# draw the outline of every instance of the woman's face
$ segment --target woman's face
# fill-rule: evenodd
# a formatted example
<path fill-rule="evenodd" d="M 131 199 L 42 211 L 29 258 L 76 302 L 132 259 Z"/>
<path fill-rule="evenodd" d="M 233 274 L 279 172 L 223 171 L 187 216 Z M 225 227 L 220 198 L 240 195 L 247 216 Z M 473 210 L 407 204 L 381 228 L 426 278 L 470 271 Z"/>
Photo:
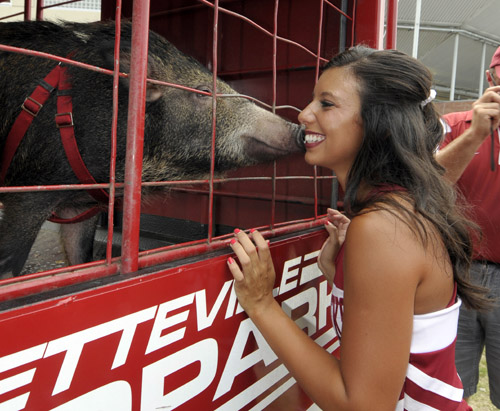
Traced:
<path fill-rule="evenodd" d="M 306 126 L 306 150 L 305 159 L 309 164 L 326 167 L 334 170 L 341 184 L 345 186 L 345 180 L 348 172 L 361 146 L 363 133 L 360 114 L 360 99 L 355 79 L 345 67 L 327 69 L 320 77 L 314 89 L 313 100 L 298 116 L 299 121 Z"/>

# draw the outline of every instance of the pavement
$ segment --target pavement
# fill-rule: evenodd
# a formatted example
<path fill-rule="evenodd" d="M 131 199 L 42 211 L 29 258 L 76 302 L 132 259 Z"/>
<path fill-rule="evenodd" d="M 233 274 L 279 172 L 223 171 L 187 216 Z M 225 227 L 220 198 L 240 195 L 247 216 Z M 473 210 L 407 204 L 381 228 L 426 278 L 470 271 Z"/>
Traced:
<path fill-rule="evenodd" d="M 61 242 L 59 234 L 59 225 L 47 221 L 42 227 L 36 240 L 31 250 L 26 263 L 22 272 L 22 274 L 33 273 L 67 266 L 68 264 Z"/>

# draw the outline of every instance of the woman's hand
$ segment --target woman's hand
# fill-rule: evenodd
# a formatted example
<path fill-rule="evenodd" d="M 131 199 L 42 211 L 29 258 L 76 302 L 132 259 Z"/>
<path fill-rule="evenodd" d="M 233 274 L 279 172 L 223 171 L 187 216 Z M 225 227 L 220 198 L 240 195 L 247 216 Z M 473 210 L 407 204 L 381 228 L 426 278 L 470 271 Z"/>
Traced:
<path fill-rule="evenodd" d="M 244 232 L 237 229 L 235 232 L 235 236 L 230 245 L 240 262 L 241 268 L 233 258 L 229 257 L 227 262 L 230 270 L 235 280 L 234 288 L 240 304 L 250 317 L 258 310 L 264 310 L 274 302 L 274 298 L 272 292 L 275 281 L 275 272 L 269 248 L 268 243 L 258 231 L 252 230 L 250 234 L 251 238 Z"/>
<path fill-rule="evenodd" d="M 335 264 L 334 262 L 339 250 L 343 243 L 344 243 L 347 229 L 351 221 L 337 210 L 328 208 L 327 213 L 327 220 L 325 227 L 329 235 L 329 236 L 321 248 L 318 258 L 318 266 L 330 285 L 332 285 L 335 272 Z"/>

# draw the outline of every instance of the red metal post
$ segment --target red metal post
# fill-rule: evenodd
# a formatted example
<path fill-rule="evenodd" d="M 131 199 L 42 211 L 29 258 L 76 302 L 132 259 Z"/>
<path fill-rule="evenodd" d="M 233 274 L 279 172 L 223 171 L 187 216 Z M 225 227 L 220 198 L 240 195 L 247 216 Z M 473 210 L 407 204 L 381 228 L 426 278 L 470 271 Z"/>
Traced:
<path fill-rule="evenodd" d="M 127 130 L 127 139 L 123 217 L 122 260 L 121 273 L 127 273 L 138 270 L 138 259 L 141 199 L 141 181 L 144 133 L 146 87 L 148 51 L 149 17 L 149 0 L 135 0 L 133 6 L 132 23 L 133 27 L 132 34 L 132 49 L 131 58 L 129 104 Z"/>
<path fill-rule="evenodd" d="M 324 7 L 324 3 L 322 0 L 320 3 L 320 9 L 318 27 L 318 34 L 316 63 L 316 67 L 315 82 L 317 82 L 319 78 L 320 66 L 321 51 L 322 37 L 323 25 Z M 316 219 L 318 216 L 318 184 L 317 180 L 318 174 L 318 169 L 316 165 L 313 167 L 314 177 L 314 215 Z"/>
<path fill-rule="evenodd" d="M 44 0 L 37 0 L 36 9 L 36 20 L 39 21 L 43 20 L 43 16 Z"/>
<path fill-rule="evenodd" d="M 117 142 L 118 107 L 119 75 L 119 71 L 121 31 L 121 20 L 122 0 L 116 0 L 115 21 L 115 34 L 114 57 L 113 94 L 113 111 L 111 135 L 110 177 L 109 199 L 108 208 L 108 231 L 106 251 L 106 261 L 109 266 L 112 262 L 112 252 L 113 240 L 114 218 L 115 193 L 116 183 L 116 164 Z"/>
<path fill-rule="evenodd" d="M 24 5 L 24 20 L 26 21 L 30 21 L 32 17 L 31 9 L 32 5 L 32 4 L 31 0 L 25 0 Z"/>
<path fill-rule="evenodd" d="M 398 4 L 398 0 L 388 0 L 387 18 L 386 33 L 386 49 L 396 49 L 397 31 Z"/>
<path fill-rule="evenodd" d="M 272 67 L 272 112 L 276 114 L 277 96 L 277 44 L 278 22 L 279 4 L 279 0 L 275 0 L 274 9 L 273 34 L 273 44 Z M 276 186 L 277 166 L 276 161 L 273 161 L 272 189 L 271 208 L 271 215 L 270 228 L 274 227 L 275 222 L 276 206 L 276 192 L 277 184 Z"/>
<path fill-rule="evenodd" d="M 383 49 L 383 40 L 384 18 L 385 11 L 382 6 L 386 3 L 382 0 L 357 0 L 355 16 L 355 44 L 363 43 L 373 48 L 379 49 Z"/>
<path fill-rule="evenodd" d="M 214 222 L 213 220 L 214 212 L 214 182 L 215 160 L 216 127 L 217 105 L 217 83 L 218 61 L 218 21 L 219 13 L 218 6 L 219 8 L 218 0 L 214 0 L 214 9 L 212 41 L 212 59 L 213 67 L 212 80 L 213 84 L 212 91 L 212 131 L 211 154 L 211 158 L 209 182 L 209 196 L 208 219 L 208 242 L 212 242 Z"/>

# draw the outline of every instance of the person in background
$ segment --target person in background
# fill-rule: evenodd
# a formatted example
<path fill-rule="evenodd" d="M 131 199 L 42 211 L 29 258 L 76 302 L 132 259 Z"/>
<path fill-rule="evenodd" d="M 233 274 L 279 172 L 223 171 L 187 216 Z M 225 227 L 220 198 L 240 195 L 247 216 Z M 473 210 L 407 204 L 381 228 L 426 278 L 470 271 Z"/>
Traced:
<path fill-rule="evenodd" d="M 268 243 L 258 231 L 252 229 L 249 234 L 237 229 L 230 243 L 238 261 L 229 256 L 227 263 L 235 281 L 234 287 L 240 303 L 276 354 L 312 400 L 323 410 L 471 410 L 463 399 L 463 389 L 455 367 L 454 354 L 459 308 L 462 302 L 472 309 L 486 309 L 490 305 L 485 289 L 469 282 L 468 273 L 472 253 L 471 226 L 456 207 L 454 187 L 442 177 L 444 170 L 434 159 L 435 148 L 442 139 L 442 126 L 432 100 L 435 94 L 431 90 L 432 77 L 428 69 L 415 59 L 395 50 L 383 51 L 357 46 L 334 57 L 325 67 L 314 89 L 312 102 L 299 114 L 299 121 L 305 125 L 306 161 L 310 164 L 326 167 L 334 171 L 344 192 L 345 215 L 329 208 L 325 225 L 328 236 L 318 256 L 318 266 L 332 287 L 332 321 L 342 344 L 339 360 L 319 346 L 286 315 L 271 293 L 275 284 L 275 273 Z"/>
<path fill-rule="evenodd" d="M 471 217 L 481 227 L 482 235 L 475 244 L 474 260 L 471 267 L 472 280 L 491 290 L 491 296 L 500 301 L 500 149 L 499 131 L 500 115 L 500 46 L 494 54 L 486 76 L 490 86 L 474 104 L 471 111 L 450 113 L 443 116 L 446 129 L 445 139 L 436 155 L 436 160 L 446 168 L 446 176 L 457 188 L 471 207 Z M 491 402 L 500 409 L 500 304 L 496 303 L 496 309 L 483 313 L 463 306 L 460 311 L 456 349 L 456 365 L 464 387 L 464 394 L 467 399 L 476 392 L 479 376 L 479 363 L 485 347 Z"/>

